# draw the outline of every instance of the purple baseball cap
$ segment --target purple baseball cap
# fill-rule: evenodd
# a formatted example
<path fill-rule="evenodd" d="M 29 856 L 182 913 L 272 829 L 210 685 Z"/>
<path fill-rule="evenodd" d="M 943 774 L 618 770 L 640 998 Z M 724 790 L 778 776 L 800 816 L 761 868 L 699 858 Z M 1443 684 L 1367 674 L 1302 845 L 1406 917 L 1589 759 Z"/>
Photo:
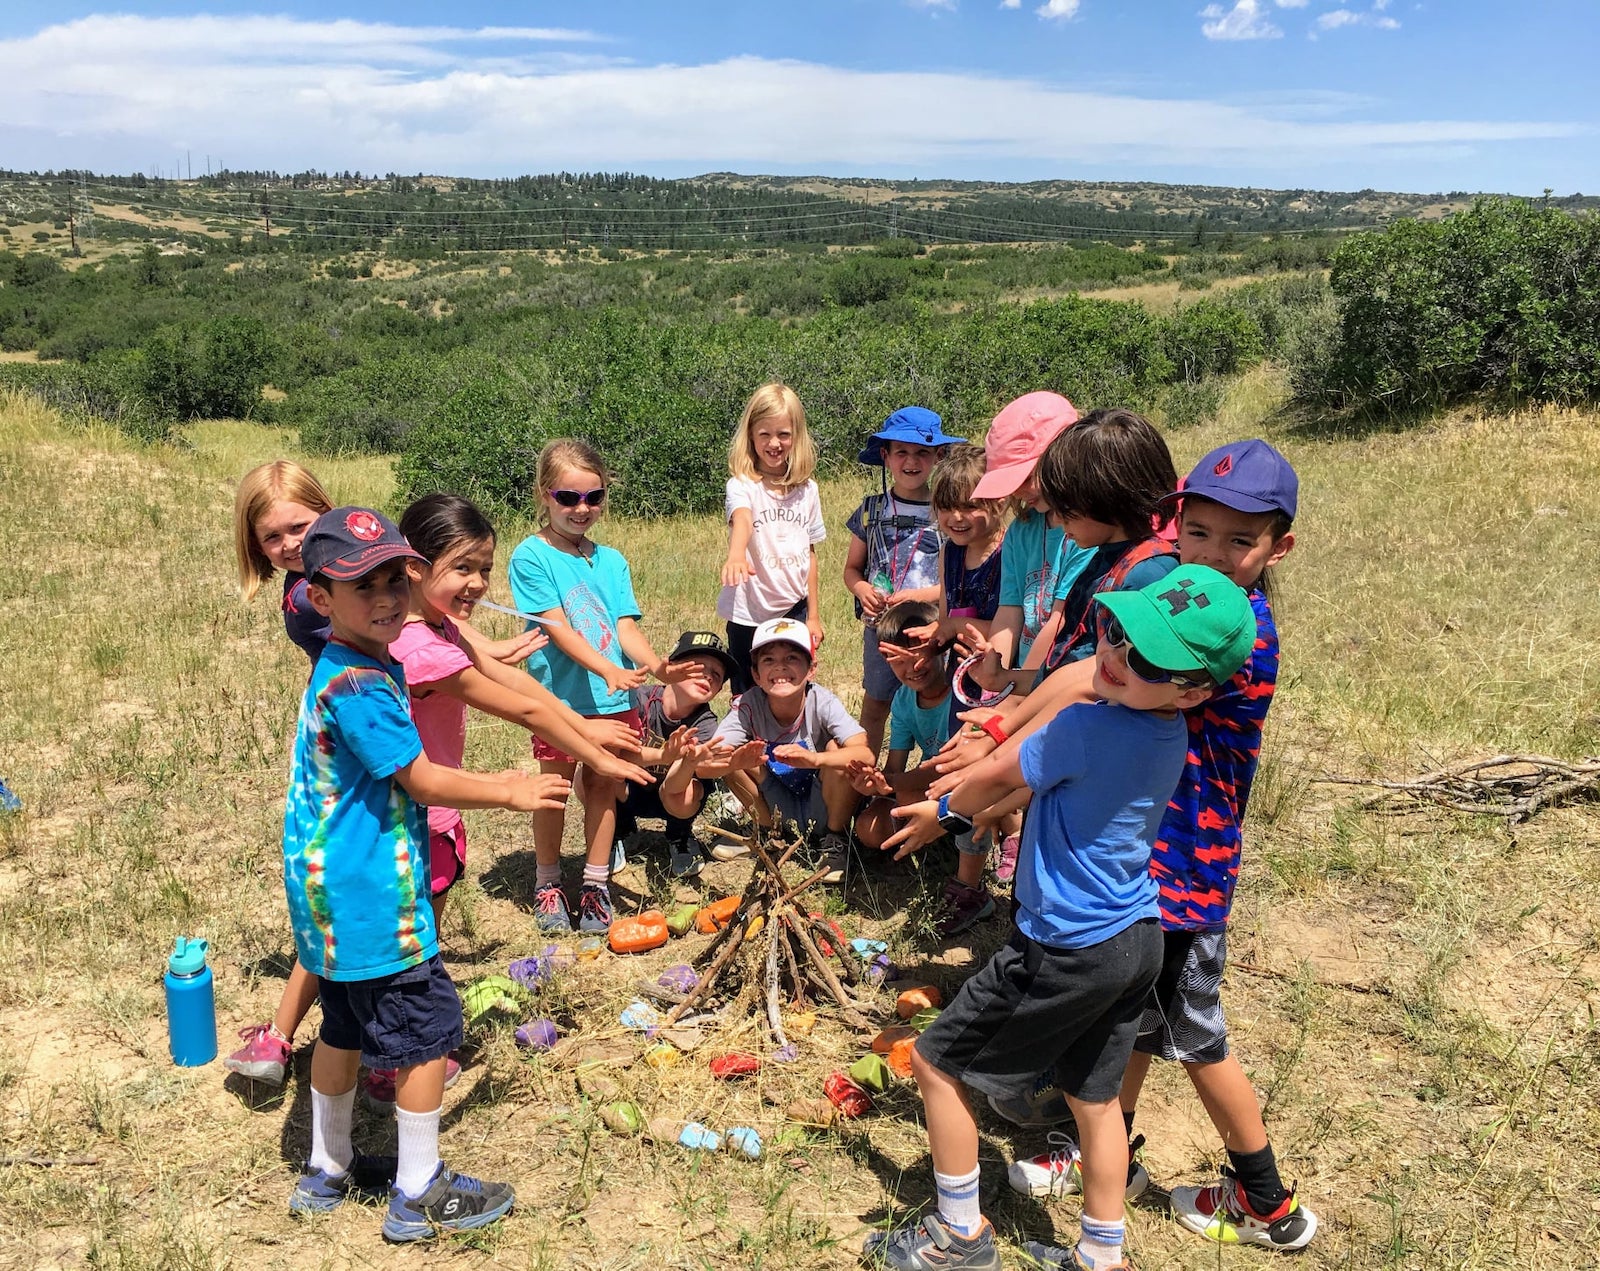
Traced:
<path fill-rule="evenodd" d="M 362 577 L 381 564 L 398 557 L 426 562 L 426 558 L 412 548 L 394 523 L 380 513 L 366 508 L 347 506 L 333 509 L 319 516 L 306 534 L 301 546 L 302 566 L 307 577 L 323 576 L 331 580 L 348 581 Z"/>
<path fill-rule="evenodd" d="M 1170 501 L 1194 494 L 1246 513 L 1282 512 L 1292 520 L 1297 512 L 1298 479 L 1294 469 L 1283 455 L 1263 439 L 1251 439 L 1222 446 L 1203 456 L 1183 481 L 1179 490 L 1167 496 Z"/>

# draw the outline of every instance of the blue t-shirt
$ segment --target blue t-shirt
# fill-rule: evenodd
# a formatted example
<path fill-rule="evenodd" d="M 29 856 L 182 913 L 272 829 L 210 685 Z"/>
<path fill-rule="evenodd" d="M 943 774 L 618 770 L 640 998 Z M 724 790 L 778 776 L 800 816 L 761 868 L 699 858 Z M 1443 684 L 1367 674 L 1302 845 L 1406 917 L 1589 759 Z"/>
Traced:
<path fill-rule="evenodd" d="M 514 551 L 508 565 L 509 582 L 518 609 L 535 614 L 559 608 L 574 631 L 611 663 L 627 670 L 635 665 L 623 652 L 616 629 L 621 619 L 640 617 L 627 562 L 616 550 L 593 543 L 591 556 L 579 557 L 562 552 L 535 535 L 524 540 Z M 526 668 L 562 702 L 582 716 L 625 714 L 633 705 L 628 691 L 611 692 L 602 678 L 559 651 L 553 643 L 529 656 Z"/>
<path fill-rule="evenodd" d="M 333 981 L 369 980 L 415 966 L 438 952 L 431 904 L 425 815 L 392 775 L 422 754 L 422 743 L 412 721 L 401 665 L 379 662 L 349 645 L 331 639 L 312 671 L 299 714 L 284 821 L 285 886 L 299 961 L 311 973 Z"/>
<path fill-rule="evenodd" d="M 951 734 L 950 693 L 946 693 L 935 705 L 926 708 L 919 704 L 916 690 L 901 683 L 892 700 L 888 747 L 890 751 L 918 749 L 924 762 L 939 751 Z"/>
<path fill-rule="evenodd" d="M 1151 847 L 1184 765 L 1188 733 L 1184 719 L 1178 714 L 1167 716 L 1103 701 L 1070 705 L 1022 743 L 1019 757 L 1023 778 L 1034 794 L 1023 828 L 1014 886 L 1017 928 L 1038 943 L 1060 948 L 1080 948 L 1102 943 L 1143 918 L 1158 918 L 1158 887 L 1150 871 Z"/>
<path fill-rule="evenodd" d="M 868 549 L 863 575 L 884 593 L 933 587 L 939 582 L 941 537 L 937 529 L 929 502 L 909 502 L 888 492 L 868 495 L 845 522 L 852 536 L 864 541 Z M 857 618 L 863 615 L 858 599 L 855 606 Z"/>
<path fill-rule="evenodd" d="M 331 634 L 331 620 L 316 611 L 307 595 L 307 580 L 303 574 L 290 572 L 285 575 L 282 608 L 286 632 L 290 639 L 307 654 L 313 666 L 320 656 Z"/>
<path fill-rule="evenodd" d="M 1047 525 L 1047 518 L 1031 510 L 1018 517 L 1007 530 L 1001 549 L 1002 558 L 999 605 L 1022 607 L 1023 625 L 1014 659 L 1015 668 L 1023 665 L 1034 641 L 1045 624 L 1055 601 L 1063 597 L 1079 576 L 1092 553 L 1066 538 L 1061 529 Z"/>

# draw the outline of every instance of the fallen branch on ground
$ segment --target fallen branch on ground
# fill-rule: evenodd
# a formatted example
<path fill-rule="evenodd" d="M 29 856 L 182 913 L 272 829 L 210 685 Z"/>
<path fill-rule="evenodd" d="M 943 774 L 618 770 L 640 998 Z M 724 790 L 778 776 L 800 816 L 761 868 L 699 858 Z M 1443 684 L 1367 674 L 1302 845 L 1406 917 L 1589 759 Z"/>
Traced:
<path fill-rule="evenodd" d="M 1407 780 L 1326 776 L 1313 779 L 1323 783 L 1375 787 L 1382 792 L 1362 800 L 1359 807 L 1386 815 L 1403 815 L 1422 803 L 1458 811 L 1503 816 L 1514 825 L 1529 819 L 1542 809 L 1578 797 L 1594 797 L 1600 790 L 1600 758 L 1568 761 L 1544 755 L 1500 755 L 1450 764 Z"/>

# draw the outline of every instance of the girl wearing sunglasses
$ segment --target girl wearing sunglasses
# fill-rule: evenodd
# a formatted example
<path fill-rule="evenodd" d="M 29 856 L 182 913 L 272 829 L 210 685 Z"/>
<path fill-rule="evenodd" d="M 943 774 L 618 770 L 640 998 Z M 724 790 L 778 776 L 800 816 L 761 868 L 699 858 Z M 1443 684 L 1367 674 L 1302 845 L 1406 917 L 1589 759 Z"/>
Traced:
<path fill-rule="evenodd" d="M 666 683 L 704 675 L 699 662 L 670 663 L 656 654 L 638 623 L 640 613 L 627 562 L 617 550 L 594 543 L 588 536 L 604 514 L 610 476 L 602 457 L 588 442 L 560 438 L 547 444 L 539 456 L 536 473 L 540 529 L 515 548 L 507 572 L 517 609 L 540 620 L 550 644 L 530 655 L 527 669 L 563 703 L 585 718 L 621 722 L 638 735 L 642 725 L 631 694 L 652 676 Z M 578 902 L 578 930 L 605 933 L 613 917 L 608 883 L 618 799 L 624 794 L 623 782 L 595 773 L 586 763 L 575 780 L 584 806 L 586 856 Z M 572 913 L 562 886 L 560 855 L 564 809 L 532 814 L 536 857 L 536 919 L 542 931 L 571 931 Z M 576 759 L 535 734 L 532 749 L 542 771 L 573 778 L 578 766 Z"/>

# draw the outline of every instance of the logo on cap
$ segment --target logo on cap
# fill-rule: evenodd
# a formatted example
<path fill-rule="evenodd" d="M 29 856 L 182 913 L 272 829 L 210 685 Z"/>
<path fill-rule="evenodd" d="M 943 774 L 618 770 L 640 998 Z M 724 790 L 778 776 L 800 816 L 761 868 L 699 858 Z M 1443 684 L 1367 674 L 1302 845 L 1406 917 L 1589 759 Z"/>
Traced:
<path fill-rule="evenodd" d="M 347 515 L 345 522 L 346 528 L 353 536 L 367 542 L 377 541 L 383 534 L 383 526 L 373 514 L 364 510 L 358 510 Z"/>
<path fill-rule="evenodd" d="M 1219 478 L 1224 477 L 1230 474 L 1233 468 L 1233 458 L 1231 453 L 1226 455 L 1213 467 L 1213 474 Z"/>
<path fill-rule="evenodd" d="M 1203 594 L 1196 595 L 1188 589 L 1193 584 L 1187 580 L 1183 580 L 1175 587 L 1159 594 L 1156 598 L 1168 604 L 1169 616 L 1174 617 L 1184 612 L 1192 605 L 1201 609 L 1209 607 L 1211 599 Z"/>

